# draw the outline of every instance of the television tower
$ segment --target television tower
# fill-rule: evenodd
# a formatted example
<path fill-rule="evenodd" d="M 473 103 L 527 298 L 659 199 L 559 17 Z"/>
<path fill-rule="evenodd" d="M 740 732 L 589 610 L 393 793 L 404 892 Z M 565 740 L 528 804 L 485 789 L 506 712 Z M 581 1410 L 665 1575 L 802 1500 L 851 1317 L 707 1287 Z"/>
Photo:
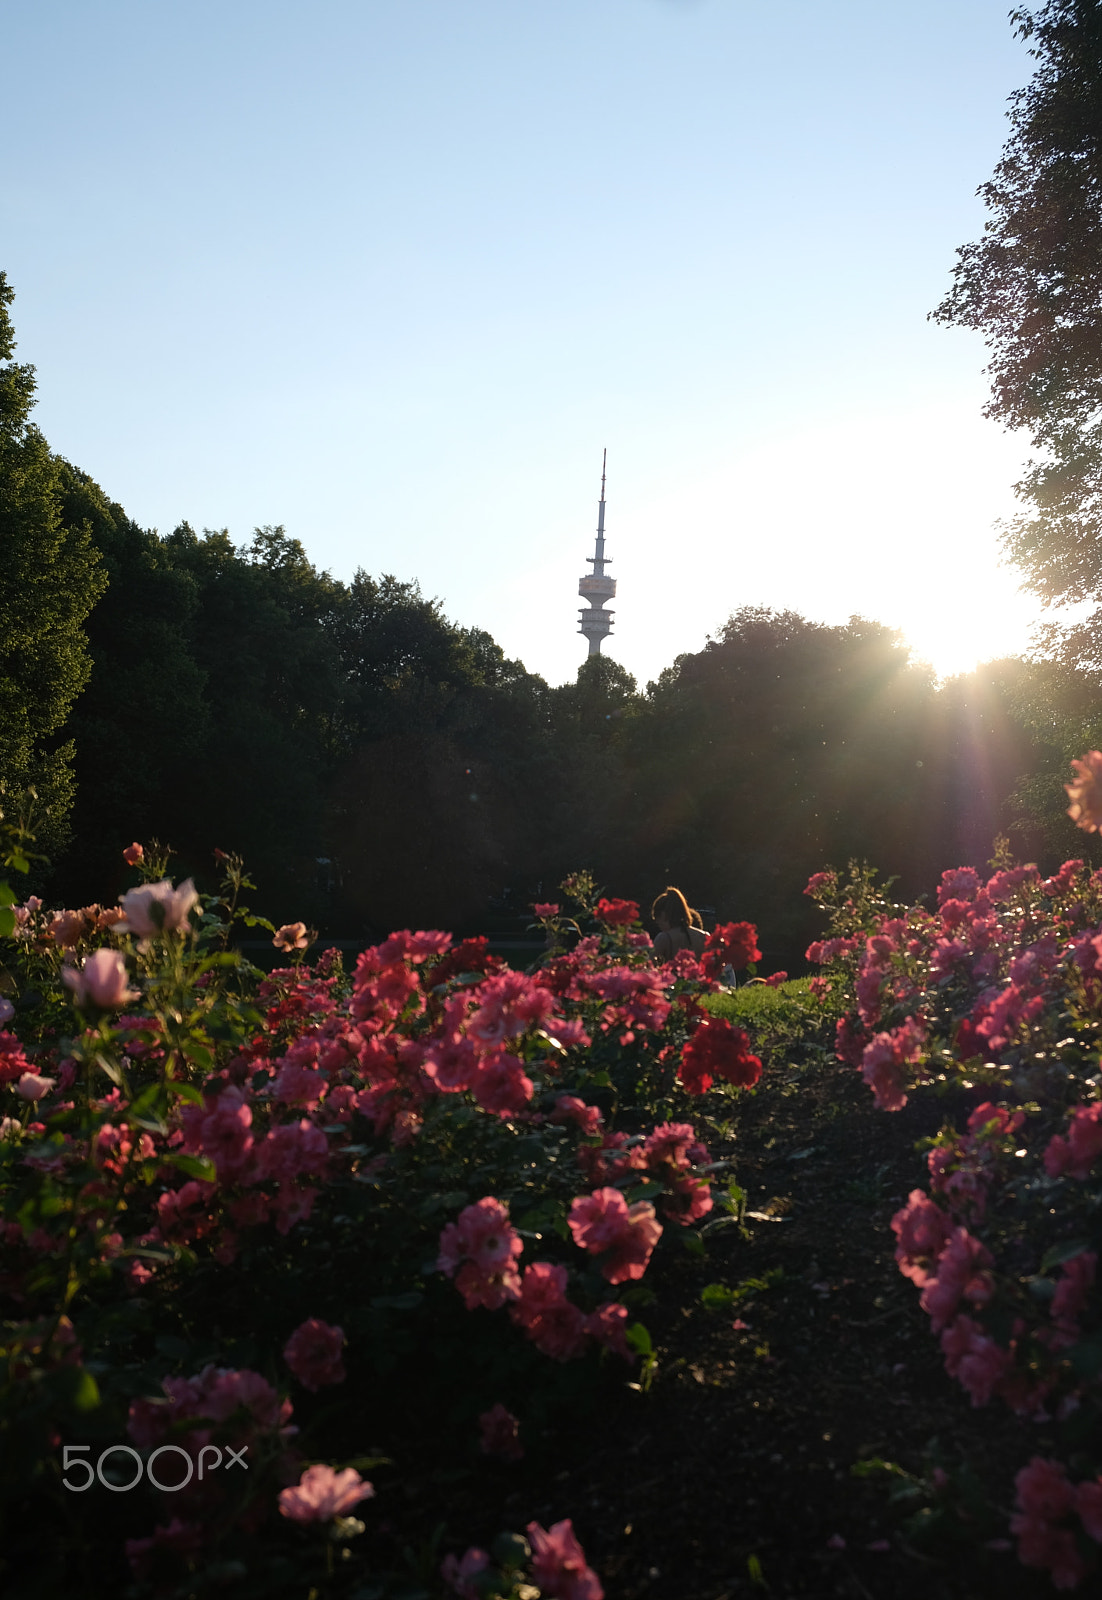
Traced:
<path fill-rule="evenodd" d="M 588 638 L 588 656 L 600 655 L 601 641 L 611 633 L 613 613 L 605 610 L 604 605 L 616 595 L 616 580 L 604 574 L 609 558 L 604 555 L 605 495 L 605 473 L 607 458 L 607 447 L 603 454 L 601 486 L 595 548 L 595 555 L 585 559 L 593 565 L 593 574 L 581 577 L 578 593 L 587 603 L 587 608 L 579 611 L 580 633 Z"/>

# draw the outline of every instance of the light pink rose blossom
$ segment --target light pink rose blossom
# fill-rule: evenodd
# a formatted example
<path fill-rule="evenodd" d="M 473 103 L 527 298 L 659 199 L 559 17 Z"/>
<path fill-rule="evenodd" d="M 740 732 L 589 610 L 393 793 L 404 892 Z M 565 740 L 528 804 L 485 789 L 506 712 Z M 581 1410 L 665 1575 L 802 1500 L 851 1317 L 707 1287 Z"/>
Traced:
<path fill-rule="evenodd" d="M 50 1077 L 40 1076 L 32 1072 L 25 1072 L 19 1079 L 15 1085 L 16 1093 L 29 1102 L 34 1102 L 40 1099 L 53 1088 L 56 1080 Z"/>
<path fill-rule="evenodd" d="M 128 987 L 128 974 L 125 959 L 120 951 L 99 948 L 87 957 L 80 969 L 66 967 L 61 970 L 62 981 L 72 992 L 76 1005 L 91 1003 L 105 1009 L 120 1009 L 139 997 L 139 991 Z"/>
<path fill-rule="evenodd" d="M 354 1469 L 349 1468 L 337 1473 L 330 1466 L 318 1463 L 306 1469 L 298 1485 L 283 1489 L 279 1495 L 280 1512 L 283 1516 L 300 1523 L 323 1521 L 345 1514 L 363 1500 L 374 1496 L 375 1492 L 371 1483 L 363 1481 Z"/>
<path fill-rule="evenodd" d="M 154 937 L 162 931 L 171 932 L 186 928 L 189 924 L 189 914 L 200 898 L 190 878 L 174 889 L 169 879 L 142 885 L 124 894 L 120 900 L 125 919 L 115 925 L 121 931 L 131 931 L 143 939 Z"/>

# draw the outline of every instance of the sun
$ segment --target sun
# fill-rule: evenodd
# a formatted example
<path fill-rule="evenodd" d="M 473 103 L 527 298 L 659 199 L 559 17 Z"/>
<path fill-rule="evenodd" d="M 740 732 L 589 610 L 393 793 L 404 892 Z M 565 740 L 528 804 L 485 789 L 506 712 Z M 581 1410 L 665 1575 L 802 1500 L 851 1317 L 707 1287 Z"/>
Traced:
<path fill-rule="evenodd" d="M 1000 650 L 997 644 L 985 654 L 983 646 L 985 642 L 958 630 L 951 631 L 936 625 L 932 627 L 914 625 L 903 630 L 905 643 L 910 646 L 912 662 L 929 664 L 940 683 L 957 676 L 973 673 L 981 661 L 992 659 L 997 655 L 1015 653 Z"/>

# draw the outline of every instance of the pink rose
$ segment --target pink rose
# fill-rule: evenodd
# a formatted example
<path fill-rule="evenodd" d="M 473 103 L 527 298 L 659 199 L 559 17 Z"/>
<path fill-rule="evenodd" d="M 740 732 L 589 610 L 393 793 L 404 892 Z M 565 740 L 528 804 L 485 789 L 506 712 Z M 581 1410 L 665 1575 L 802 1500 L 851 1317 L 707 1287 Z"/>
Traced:
<path fill-rule="evenodd" d="M 536 1262 L 526 1268 L 519 1292 L 510 1307 L 510 1316 L 526 1333 L 539 1350 L 553 1359 L 564 1361 L 581 1356 L 587 1344 L 587 1320 L 579 1307 L 566 1298 L 567 1272 L 562 1266 L 545 1262 Z"/>
<path fill-rule="evenodd" d="M 441 1565 L 440 1573 L 454 1593 L 460 1596 L 460 1600 L 480 1600 L 481 1590 L 474 1585 L 480 1575 L 486 1572 L 490 1564 L 489 1554 L 478 1547 L 470 1547 L 460 1560 L 453 1554 L 448 1554 Z"/>
<path fill-rule="evenodd" d="M 923 1288 L 936 1274 L 936 1264 L 950 1236 L 952 1225 L 945 1212 L 920 1189 L 910 1191 L 907 1204 L 891 1218 L 891 1226 L 899 1241 L 895 1253 L 901 1272 Z"/>
<path fill-rule="evenodd" d="M 189 914 L 200 898 L 190 877 L 175 890 L 168 879 L 142 885 L 124 894 L 120 900 L 125 919 L 115 925 L 119 930 L 130 931 L 144 939 L 153 937 L 162 932 L 176 931 L 189 926 Z"/>
<path fill-rule="evenodd" d="M 919 1303 L 932 1318 L 932 1332 L 940 1333 L 955 1317 L 961 1298 L 976 1306 L 986 1304 L 994 1291 L 990 1269 L 993 1263 L 990 1251 L 963 1227 L 957 1227 L 951 1232 L 938 1260 L 936 1277 L 928 1278 Z"/>
<path fill-rule="evenodd" d="M 1074 1334 L 1078 1332 L 1077 1321 L 1085 1308 L 1089 1291 L 1094 1285 L 1098 1258 L 1096 1252 L 1084 1251 L 1063 1263 L 1062 1276 L 1058 1282 L 1050 1306 L 1050 1314 L 1054 1321 L 1065 1326 L 1066 1331 Z"/>
<path fill-rule="evenodd" d="M 1035 1456 L 1016 1476 L 1017 1511 L 1010 1521 L 1010 1531 L 1017 1537 L 1019 1560 L 1025 1565 L 1049 1569 L 1056 1588 L 1075 1588 L 1086 1574 L 1086 1567 L 1077 1549 L 1071 1529 L 1057 1525 L 1075 1507 L 1076 1495 L 1073 1486 L 1068 1482 L 1063 1463 Z"/>
<path fill-rule="evenodd" d="M 586 1565 L 585 1553 L 574 1533 L 571 1520 L 566 1518 L 545 1531 L 537 1522 L 529 1523 L 527 1530 L 533 1553 L 533 1578 L 543 1593 L 558 1600 L 604 1600 L 604 1592 L 595 1572 Z"/>
<path fill-rule="evenodd" d="M 598 1107 L 587 1104 L 576 1096 L 559 1095 L 554 1110 L 547 1119 L 553 1124 L 563 1125 L 569 1121 L 574 1121 L 586 1136 L 594 1136 L 598 1134 L 603 1121 L 602 1113 Z"/>
<path fill-rule="evenodd" d="M 480 1305 L 492 1310 L 498 1309 L 519 1292 L 520 1280 L 515 1261 L 523 1251 L 523 1240 L 510 1223 L 508 1208 L 490 1195 L 465 1208 L 455 1222 L 447 1224 L 440 1237 L 440 1254 L 437 1264 L 438 1270 L 455 1279 L 457 1289 L 463 1294 L 468 1310 Z"/>
<path fill-rule="evenodd" d="M 279 1495 L 280 1512 L 283 1516 L 300 1523 L 323 1521 L 346 1513 L 363 1500 L 374 1496 L 374 1486 L 361 1479 L 358 1473 L 350 1467 L 338 1473 L 326 1464 L 315 1464 L 304 1472 L 298 1485 L 283 1489 Z"/>
<path fill-rule="evenodd" d="M 119 1009 L 140 997 L 138 991 L 128 987 L 128 972 L 122 952 L 100 948 L 86 958 L 80 970 L 70 967 L 63 968 L 61 974 L 62 982 L 72 990 L 75 1004 L 82 1005 L 90 1003 L 106 1010 Z"/>
<path fill-rule="evenodd" d="M 519 1421 L 500 1401 L 489 1410 L 481 1414 L 478 1419 L 481 1433 L 480 1446 L 483 1453 L 510 1461 L 520 1460 L 525 1453 L 519 1441 Z"/>
<path fill-rule="evenodd" d="M 32 1072 L 24 1072 L 15 1085 L 16 1093 L 29 1102 L 34 1102 L 41 1098 L 53 1088 L 56 1080 L 52 1078 L 38 1075 Z"/>
<path fill-rule="evenodd" d="M 588 1251 L 603 1257 L 600 1268 L 604 1276 L 613 1284 L 641 1278 L 662 1230 L 656 1219 L 654 1208 L 648 1202 L 639 1201 L 629 1207 L 622 1193 L 616 1189 L 605 1187 L 574 1200 L 568 1215 L 568 1224 L 576 1244 Z"/>
<path fill-rule="evenodd" d="M 299 1326 L 290 1337 L 283 1351 L 284 1359 L 295 1377 L 308 1389 L 315 1393 L 322 1386 L 337 1384 L 344 1381 L 346 1374 L 341 1355 L 345 1340 L 342 1329 L 312 1318 Z"/>
<path fill-rule="evenodd" d="M 942 1332 L 940 1340 L 947 1371 L 958 1380 L 971 1396 L 973 1408 L 987 1403 L 999 1385 L 1009 1374 L 1013 1365 L 1012 1356 L 992 1339 L 969 1317 L 962 1314 Z"/>

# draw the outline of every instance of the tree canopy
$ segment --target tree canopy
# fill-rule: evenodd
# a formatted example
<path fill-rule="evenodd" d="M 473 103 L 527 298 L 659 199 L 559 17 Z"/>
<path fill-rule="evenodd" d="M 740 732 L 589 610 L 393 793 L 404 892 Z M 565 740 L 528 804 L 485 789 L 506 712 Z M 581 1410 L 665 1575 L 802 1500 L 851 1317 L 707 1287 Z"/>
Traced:
<path fill-rule="evenodd" d="M 1102 598 L 1102 213 L 1102 0 L 1050 0 L 1038 10 L 1015 10 L 1011 19 L 1038 64 L 1031 82 L 1011 98 L 1011 133 L 993 177 L 979 190 L 990 213 L 981 239 L 960 248 L 949 295 L 932 315 L 941 322 L 981 331 L 991 352 L 992 396 L 985 413 L 1014 428 L 1028 429 L 1037 454 L 1017 490 L 1028 508 L 1005 529 L 1005 551 L 1024 574 L 1024 585 L 1056 609 Z M 1067 658 L 1102 669 L 1102 607 L 1085 619 L 1077 616 L 1065 632 Z"/>
<path fill-rule="evenodd" d="M 23 807 L 28 805 L 28 790 L 37 796 L 32 816 L 41 846 L 52 852 L 64 842 L 73 789 L 73 745 L 59 737 L 71 707 L 89 677 L 90 663 L 82 625 L 108 581 L 86 521 L 64 522 L 61 507 L 61 468 L 31 418 L 36 386 L 33 366 L 11 361 L 16 342 L 8 308 L 15 295 L 0 271 L 0 598 L 0 779 Z"/>

